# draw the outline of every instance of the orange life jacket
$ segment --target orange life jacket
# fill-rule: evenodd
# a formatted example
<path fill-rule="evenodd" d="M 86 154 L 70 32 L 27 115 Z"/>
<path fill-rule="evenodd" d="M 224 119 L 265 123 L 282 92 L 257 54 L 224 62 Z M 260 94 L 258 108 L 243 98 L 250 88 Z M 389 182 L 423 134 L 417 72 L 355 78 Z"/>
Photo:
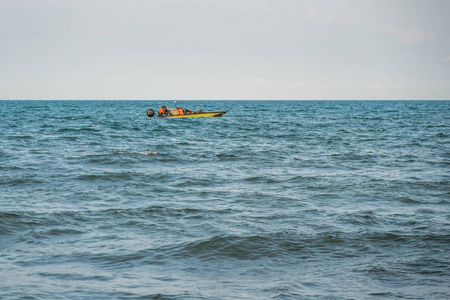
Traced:
<path fill-rule="evenodd" d="M 180 115 L 184 115 L 184 112 L 182 108 L 178 108 L 178 114 Z"/>
<path fill-rule="evenodd" d="M 159 111 L 159 114 L 164 114 L 164 110 L 162 106 Z"/>

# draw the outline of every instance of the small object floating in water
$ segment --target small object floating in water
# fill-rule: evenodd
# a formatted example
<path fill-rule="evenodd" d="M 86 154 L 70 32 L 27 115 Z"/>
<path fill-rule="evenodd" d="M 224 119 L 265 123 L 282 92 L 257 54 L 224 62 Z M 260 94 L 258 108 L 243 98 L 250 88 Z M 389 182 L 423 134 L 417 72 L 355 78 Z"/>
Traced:
<path fill-rule="evenodd" d="M 157 117 L 164 118 L 181 118 L 200 117 L 220 117 L 226 113 L 228 111 L 200 111 L 198 112 L 194 112 L 191 114 L 181 115 L 177 115 L 159 116 Z"/>
<path fill-rule="evenodd" d="M 181 118 L 204 117 L 220 117 L 228 112 L 226 110 L 220 111 L 203 111 L 201 110 L 197 111 L 193 111 L 189 109 L 185 109 L 177 107 L 176 106 L 174 110 L 166 106 L 162 106 L 159 111 L 157 116 L 160 118 Z M 151 109 L 147 109 L 147 115 L 151 118 L 156 116 L 155 110 Z"/>
<path fill-rule="evenodd" d="M 159 153 L 157 152 L 149 151 L 147 152 L 137 152 L 137 154 L 148 155 L 155 155 Z"/>

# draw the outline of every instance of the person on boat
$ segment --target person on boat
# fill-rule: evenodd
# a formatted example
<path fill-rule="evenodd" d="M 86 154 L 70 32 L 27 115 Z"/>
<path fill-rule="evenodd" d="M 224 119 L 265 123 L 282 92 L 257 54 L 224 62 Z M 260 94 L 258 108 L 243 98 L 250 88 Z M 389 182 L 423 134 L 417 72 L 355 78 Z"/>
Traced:
<path fill-rule="evenodd" d="M 184 115 L 184 110 L 181 108 L 177 108 L 178 112 L 178 115 Z"/>
<path fill-rule="evenodd" d="M 159 109 L 159 115 L 166 115 L 171 114 L 169 113 L 173 110 L 172 109 L 164 105 Z"/>

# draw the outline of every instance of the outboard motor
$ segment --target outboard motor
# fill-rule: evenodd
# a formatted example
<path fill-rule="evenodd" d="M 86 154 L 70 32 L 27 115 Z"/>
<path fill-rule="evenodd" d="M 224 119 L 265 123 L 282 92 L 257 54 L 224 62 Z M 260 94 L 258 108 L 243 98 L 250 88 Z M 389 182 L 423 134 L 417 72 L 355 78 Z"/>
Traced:
<path fill-rule="evenodd" d="M 155 111 L 152 109 L 147 109 L 147 116 L 150 117 L 150 118 L 155 116 Z"/>

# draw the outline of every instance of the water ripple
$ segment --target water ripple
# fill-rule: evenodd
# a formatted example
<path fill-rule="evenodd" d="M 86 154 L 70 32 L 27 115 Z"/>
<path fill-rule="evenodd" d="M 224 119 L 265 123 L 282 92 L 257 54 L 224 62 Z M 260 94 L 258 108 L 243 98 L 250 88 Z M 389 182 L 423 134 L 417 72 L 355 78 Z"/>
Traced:
<path fill-rule="evenodd" d="M 448 286 L 450 257 L 449 165 L 449 102 L 341 101 L 305 102 L 241 101 L 180 101 L 180 106 L 206 110 L 229 110 L 222 118 L 171 120 L 146 117 L 145 110 L 163 105 L 159 101 L 0 101 L 0 283 L 0 299 L 35 298 L 254 299 L 342 298 L 367 299 L 375 298 L 445 299 L 450 297 Z M 289 115 L 280 108 L 289 106 Z"/>

